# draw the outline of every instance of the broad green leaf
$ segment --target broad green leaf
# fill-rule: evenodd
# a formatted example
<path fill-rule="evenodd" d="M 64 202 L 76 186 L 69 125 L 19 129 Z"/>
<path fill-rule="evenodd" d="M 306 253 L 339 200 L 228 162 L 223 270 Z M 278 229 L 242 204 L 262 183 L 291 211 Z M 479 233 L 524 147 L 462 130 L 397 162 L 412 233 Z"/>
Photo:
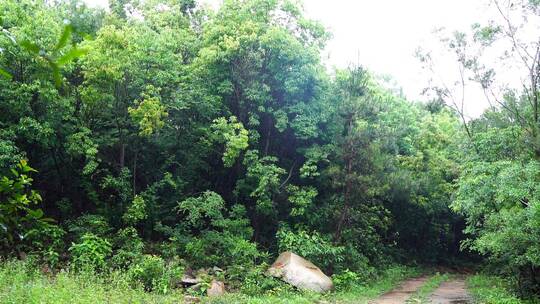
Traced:
<path fill-rule="evenodd" d="M 12 75 L 8 72 L 5 70 L 1 68 L 0 69 L 0 76 L 4 77 L 10 80 L 12 79 Z"/>
<path fill-rule="evenodd" d="M 54 50 L 57 51 L 61 49 L 67 45 L 68 41 L 71 36 L 73 29 L 74 28 L 70 25 L 65 25 L 62 34 Z"/>
<path fill-rule="evenodd" d="M 40 48 L 38 45 L 29 41 L 23 41 L 22 43 L 21 41 L 21 46 L 26 50 L 36 55 L 39 55 L 41 49 Z"/>
<path fill-rule="evenodd" d="M 59 58 L 56 62 L 59 67 L 61 67 L 75 59 L 84 55 L 88 52 L 88 50 L 83 48 L 78 48 L 74 47 L 65 54 Z"/>

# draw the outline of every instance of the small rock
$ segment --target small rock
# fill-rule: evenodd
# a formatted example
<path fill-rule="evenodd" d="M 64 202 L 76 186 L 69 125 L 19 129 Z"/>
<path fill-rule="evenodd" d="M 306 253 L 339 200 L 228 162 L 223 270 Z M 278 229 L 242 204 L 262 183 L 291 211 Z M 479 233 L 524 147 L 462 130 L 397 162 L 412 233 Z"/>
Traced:
<path fill-rule="evenodd" d="M 188 304 L 195 303 L 199 303 L 201 301 L 200 298 L 193 296 L 186 295 L 185 297 L 184 295 L 184 303 Z"/>
<path fill-rule="evenodd" d="M 189 274 L 184 274 L 181 280 L 181 284 L 185 286 L 189 286 L 199 284 L 197 283 L 201 283 L 201 279 L 195 277 Z"/>
<path fill-rule="evenodd" d="M 208 276 L 209 274 L 209 270 L 211 269 L 209 269 L 202 268 L 198 270 L 197 269 L 195 277 L 199 278 Z"/>
<path fill-rule="evenodd" d="M 214 297 L 223 295 L 225 292 L 225 286 L 223 282 L 215 280 L 212 280 L 210 287 L 207 291 L 207 295 L 210 297 Z"/>
<path fill-rule="evenodd" d="M 199 291 L 201 289 L 202 285 L 202 283 L 198 283 L 196 284 L 191 286 L 188 288 L 195 291 Z"/>
<path fill-rule="evenodd" d="M 212 269 L 212 270 L 214 273 L 223 272 L 224 270 L 216 266 L 215 265 Z"/>

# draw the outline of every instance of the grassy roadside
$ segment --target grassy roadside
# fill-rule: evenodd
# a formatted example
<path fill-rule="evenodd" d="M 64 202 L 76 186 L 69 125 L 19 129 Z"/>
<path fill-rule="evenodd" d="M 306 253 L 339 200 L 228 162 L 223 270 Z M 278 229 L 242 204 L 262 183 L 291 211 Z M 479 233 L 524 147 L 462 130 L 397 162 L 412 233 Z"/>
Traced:
<path fill-rule="evenodd" d="M 482 274 L 478 274 L 468 278 L 467 283 L 470 292 L 476 303 L 487 304 L 527 304 L 540 303 L 540 299 L 534 300 L 524 300 L 517 297 L 510 289 L 508 284 L 501 277 L 491 276 Z"/>
<path fill-rule="evenodd" d="M 394 266 L 384 271 L 378 276 L 374 277 L 371 281 L 361 285 L 356 285 L 347 290 L 331 292 L 323 295 L 314 293 L 302 292 L 285 293 L 255 296 L 249 296 L 238 294 L 230 294 L 224 297 L 217 299 L 208 301 L 207 303 L 220 304 L 238 303 L 255 304 L 278 303 L 304 304 L 313 303 L 337 303 L 341 304 L 356 303 L 366 303 L 370 300 L 394 288 L 402 281 L 408 278 L 418 276 L 422 273 L 422 269 L 403 266 Z"/>
<path fill-rule="evenodd" d="M 428 303 L 428 296 L 436 289 L 440 286 L 440 284 L 450 279 L 451 275 L 447 274 L 441 274 L 437 272 L 432 276 L 418 289 L 416 293 L 409 298 L 406 303 L 412 304 L 419 303 Z"/>
<path fill-rule="evenodd" d="M 56 304 L 71 303 L 79 304 L 110 303 L 181 303 L 184 296 L 179 289 L 163 294 L 146 292 L 143 288 L 138 288 L 129 283 L 124 274 L 120 272 L 114 272 L 106 276 L 98 276 L 87 274 L 78 274 L 67 272 L 61 272 L 54 276 L 44 274 L 37 268 L 22 262 L 11 261 L 0 264 L 0 304 L 52 303 Z M 403 266 L 395 266 L 387 269 L 364 284 L 357 284 L 346 290 L 340 290 L 325 294 L 321 294 L 293 291 L 286 291 L 273 294 L 268 294 L 253 296 L 231 293 L 215 299 L 203 298 L 202 303 L 290 303 L 294 304 L 301 303 L 364 303 L 393 288 L 402 281 L 411 277 L 418 276 L 422 273 L 421 269 Z"/>
<path fill-rule="evenodd" d="M 387 269 L 378 277 L 373 279 L 370 283 L 363 286 L 357 286 L 349 291 L 338 293 L 333 297 L 340 303 L 366 303 L 371 299 L 375 298 L 395 288 L 400 283 L 408 278 L 417 277 L 423 274 L 424 270 L 420 268 L 407 267 L 402 266 Z"/>
<path fill-rule="evenodd" d="M 43 274 L 40 270 L 22 262 L 3 261 L 0 267 L 0 304 L 27 304 L 31 303 L 48 304 L 69 304 L 73 303 L 82 304 L 107 303 L 128 303 L 132 304 L 139 303 L 165 303 L 178 303 L 183 296 L 178 292 L 173 292 L 166 295 L 145 292 L 142 288 L 135 288 L 128 283 L 124 274 L 117 272 L 112 273 L 106 277 L 87 274 L 77 274 L 66 272 L 61 272 L 53 277 Z"/>

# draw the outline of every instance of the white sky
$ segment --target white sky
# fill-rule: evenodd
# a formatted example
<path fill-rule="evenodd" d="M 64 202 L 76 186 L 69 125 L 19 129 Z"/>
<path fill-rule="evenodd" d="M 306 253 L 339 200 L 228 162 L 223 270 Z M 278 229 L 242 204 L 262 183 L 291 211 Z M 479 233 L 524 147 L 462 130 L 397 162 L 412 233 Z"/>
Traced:
<path fill-rule="evenodd" d="M 428 84 L 428 75 L 422 70 L 418 60 L 414 56 L 415 50 L 420 46 L 431 48 L 437 44 L 437 39 L 432 32 L 436 28 L 444 27 L 450 30 L 469 30 L 471 23 L 480 22 L 486 11 L 485 0 L 335 0 L 303 0 L 307 17 L 321 21 L 333 34 L 333 38 L 328 44 L 324 58 L 327 65 L 343 68 L 352 63 L 360 63 L 376 73 L 392 76 L 403 89 L 405 95 L 410 99 L 421 100 L 426 99 L 419 94 Z M 472 89 L 467 92 L 466 113 L 472 117 L 478 116 L 487 106 L 479 89 Z M 443 69 L 456 69 L 452 58 L 442 58 L 443 74 L 455 73 Z M 84 0 L 91 6 L 107 6 L 107 0 Z M 222 0 L 203 0 L 214 5 Z"/>
<path fill-rule="evenodd" d="M 414 56 L 417 47 L 434 48 L 440 45 L 433 32 L 437 28 L 444 27 L 450 30 L 469 30 L 472 23 L 477 22 L 485 6 L 481 0 L 337 0 L 331 2 L 323 0 L 305 0 L 304 5 L 308 16 L 321 21 L 330 29 L 334 38 L 329 43 L 327 48 L 329 64 L 344 68 L 349 64 L 358 62 L 378 74 L 386 74 L 392 76 L 403 89 L 404 93 L 408 98 L 422 100 L 426 98 L 420 94 L 428 84 L 429 75 L 422 70 L 420 63 Z M 480 91 L 468 93 L 478 102 L 468 102 L 466 111 L 469 116 L 478 116 L 488 104 L 480 100 Z M 443 69 L 452 69 L 457 67 L 451 58 L 442 63 Z"/>

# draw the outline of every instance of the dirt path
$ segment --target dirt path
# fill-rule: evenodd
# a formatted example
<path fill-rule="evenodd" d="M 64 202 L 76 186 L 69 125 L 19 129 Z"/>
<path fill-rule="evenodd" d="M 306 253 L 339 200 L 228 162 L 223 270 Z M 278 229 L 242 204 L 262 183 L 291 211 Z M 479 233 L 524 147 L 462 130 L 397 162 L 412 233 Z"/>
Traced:
<path fill-rule="evenodd" d="M 415 293 L 417 289 L 421 287 L 428 278 L 429 277 L 421 277 L 407 280 L 403 282 L 400 286 L 393 290 L 384 294 L 378 298 L 373 300 L 368 303 L 372 304 L 400 304 L 405 303 L 408 298 L 414 293 Z"/>
<path fill-rule="evenodd" d="M 466 289 L 465 278 L 461 277 L 444 282 L 433 292 L 429 299 L 429 302 L 435 304 L 455 304 L 472 303 L 472 299 L 470 295 Z"/>

